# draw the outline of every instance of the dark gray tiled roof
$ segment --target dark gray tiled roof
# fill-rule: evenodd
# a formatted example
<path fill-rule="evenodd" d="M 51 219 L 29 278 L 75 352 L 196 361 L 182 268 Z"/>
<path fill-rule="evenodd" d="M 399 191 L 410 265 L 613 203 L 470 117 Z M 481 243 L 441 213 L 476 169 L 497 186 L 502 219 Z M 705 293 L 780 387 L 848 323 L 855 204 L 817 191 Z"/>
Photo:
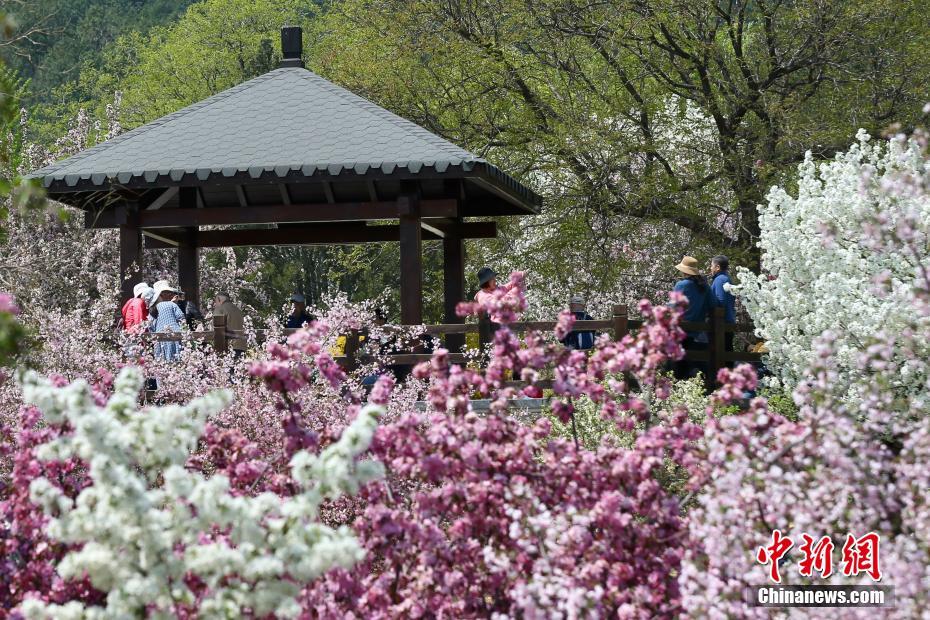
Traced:
<path fill-rule="evenodd" d="M 32 178 L 42 178 L 45 186 L 63 192 L 80 184 L 82 189 L 134 182 L 178 181 L 193 174 L 200 181 L 246 173 L 254 179 L 266 174 L 285 176 L 338 175 L 343 172 L 392 174 L 398 170 L 414 174 L 431 171 L 442 173 L 455 167 L 467 173 L 476 168 L 531 202 L 539 200 L 530 190 L 475 155 L 305 69 L 296 67 L 277 69 L 30 174 Z"/>

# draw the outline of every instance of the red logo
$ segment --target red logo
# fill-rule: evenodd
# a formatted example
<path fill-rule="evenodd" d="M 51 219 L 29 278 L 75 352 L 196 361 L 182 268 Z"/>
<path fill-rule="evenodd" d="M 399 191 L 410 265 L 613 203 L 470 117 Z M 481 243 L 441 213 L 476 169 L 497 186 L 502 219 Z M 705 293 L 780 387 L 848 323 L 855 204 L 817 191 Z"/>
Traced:
<path fill-rule="evenodd" d="M 846 576 L 855 576 L 863 572 L 867 574 L 875 581 L 880 581 L 882 577 L 879 561 L 879 549 L 880 539 L 876 533 L 870 532 L 857 539 L 852 534 L 848 534 L 842 550 L 843 562 L 842 573 Z"/>
<path fill-rule="evenodd" d="M 830 537 L 826 536 L 821 537 L 814 545 L 814 539 L 805 532 L 802 536 L 804 542 L 799 548 L 804 557 L 799 564 L 799 571 L 802 576 L 812 577 L 814 571 L 819 572 L 822 578 L 827 578 L 833 573 L 832 556 L 834 545 Z"/>
<path fill-rule="evenodd" d="M 757 561 L 764 565 L 771 563 L 770 572 L 770 578 L 776 583 L 781 583 L 781 577 L 778 569 L 779 561 L 788 551 L 793 546 L 793 542 L 788 537 L 783 537 L 780 530 L 775 529 L 772 534 L 772 543 L 766 547 L 760 547 L 757 553 Z"/>
<path fill-rule="evenodd" d="M 842 574 L 847 577 L 853 577 L 865 572 L 874 581 L 880 581 L 882 577 L 880 566 L 880 538 L 877 533 L 871 532 L 857 538 L 852 534 L 847 534 L 842 550 Z M 798 565 L 800 575 L 813 578 L 817 572 L 821 578 L 829 578 L 833 573 L 833 553 L 835 546 L 829 535 L 816 539 L 806 533 L 802 533 L 803 543 L 799 548 L 803 556 Z M 781 583 L 779 566 L 795 543 L 777 529 L 772 532 L 771 543 L 758 549 L 756 559 L 760 564 L 770 565 L 770 578 L 775 583 Z"/>

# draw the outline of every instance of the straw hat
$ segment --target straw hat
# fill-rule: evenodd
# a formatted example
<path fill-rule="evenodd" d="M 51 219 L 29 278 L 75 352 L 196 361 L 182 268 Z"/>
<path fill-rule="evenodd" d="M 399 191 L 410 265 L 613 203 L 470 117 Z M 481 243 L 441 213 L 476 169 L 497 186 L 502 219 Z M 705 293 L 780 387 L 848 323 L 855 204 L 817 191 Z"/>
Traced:
<path fill-rule="evenodd" d="M 139 297 L 149 288 L 148 284 L 144 282 L 141 282 L 134 286 L 133 293 L 133 297 Z"/>
<path fill-rule="evenodd" d="M 684 256 L 680 263 L 675 266 L 676 269 L 687 275 L 700 275 L 699 263 L 695 258 L 688 256 Z"/>
<path fill-rule="evenodd" d="M 154 293 L 153 298 L 156 303 L 160 298 L 161 294 L 166 291 L 173 292 L 177 292 L 177 288 L 170 285 L 167 280 L 161 280 L 154 283 Z"/>

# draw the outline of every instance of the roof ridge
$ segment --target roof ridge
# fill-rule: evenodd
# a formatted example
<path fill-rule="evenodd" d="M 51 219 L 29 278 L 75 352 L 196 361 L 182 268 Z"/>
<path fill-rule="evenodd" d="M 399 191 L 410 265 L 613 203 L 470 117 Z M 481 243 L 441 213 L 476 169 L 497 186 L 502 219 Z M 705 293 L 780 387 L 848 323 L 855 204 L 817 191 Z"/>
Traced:
<path fill-rule="evenodd" d="M 343 87 L 338 85 L 308 69 L 303 69 L 303 74 L 299 77 L 318 83 L 322 87 L 334 94 L 344 99 L 360 105 L 374 114 L 400 128 L 407 130 L 444 151 L 454 152 L 459 157 L 463 152 L 470 156 L 472 161 L 484 162 L 484 159 L 444 138 L 409 120 L 400 116 L 373 102 Z"/>
<path fill-rule="evenodd" d="M 129 139 L 146 133 L 193 112 L 197 111 L 223 100 L 240 92 L 251 85 L 270 79 L 275 74 L 281 72 L 280 68 L 260 75 L 189 105 L 181 109 L 158 118 L 83 151 L 52 163 L 33 172 L 28 176 L 37 176 L 41 172 L 46 176 L 55 172 L 67 163 L 79 162 L 90 156 L 122 143 Z"/>

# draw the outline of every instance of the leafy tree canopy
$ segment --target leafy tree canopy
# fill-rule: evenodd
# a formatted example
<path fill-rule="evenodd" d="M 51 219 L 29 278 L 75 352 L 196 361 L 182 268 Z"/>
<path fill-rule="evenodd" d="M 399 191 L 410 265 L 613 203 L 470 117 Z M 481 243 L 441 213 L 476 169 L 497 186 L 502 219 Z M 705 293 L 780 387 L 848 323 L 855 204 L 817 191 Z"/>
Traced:
<path fill-rule="evenodd" d="M 2 46 L 2 58 L 23 77 L 32 79 L 34 100 L 46 102 L 54 100 L 56 88 L 77 79 L 82 68 L 98 64 L 107 47 L 120 36 L 131 31 L 144 31 L 154 25 L 170 21 L 191 4 L 191 0 L 2 0 L 0 6 L 15 18 L 17 24 L 7 41 Z"/>
<path fill-rule="evenodd" d="M 811 148 L 822 157 L 844 150 L 860 126 L 876 134 L 892 122 L 912 123 L 925 100 L 930 67 L 927 48 L 919 44 L 929 30 L 922 1 L 891 2 L 734 0 L 639 0 L 600 2 L 565 0 L 472 2 L 468 1 L 344 0 L 334 3 L 319 30 L 316 62 L 326 75 L 479 152 L 491 154 L 510 169 L 531 179 L 561 207 L 673 222 L 713 246 L 751 253 L 758 234 L 756 208 L 766 191 Z"/>

